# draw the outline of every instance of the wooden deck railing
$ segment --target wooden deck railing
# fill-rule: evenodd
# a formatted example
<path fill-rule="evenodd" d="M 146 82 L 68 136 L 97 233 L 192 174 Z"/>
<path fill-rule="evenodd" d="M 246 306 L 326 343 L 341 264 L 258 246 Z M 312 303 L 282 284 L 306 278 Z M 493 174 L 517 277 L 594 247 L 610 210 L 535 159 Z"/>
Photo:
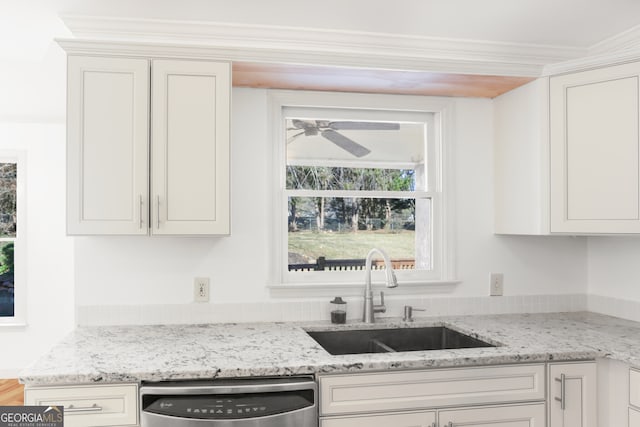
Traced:
<path fill-rule="evenodd" d="M 361 270 L 365 270 L 365 259 L 339 259 L 329 260 L 324 257 L 319 257 L 315 263 L 299 264 L 288 264 L 288 271 L 338 271 Z M 391 261 L 393 269 L 398 270 L 415 268 L 415 259 L 392 259 Z M 384 268 L 384 260 L 372 260 L 372 269 L 376 270 Z"/>

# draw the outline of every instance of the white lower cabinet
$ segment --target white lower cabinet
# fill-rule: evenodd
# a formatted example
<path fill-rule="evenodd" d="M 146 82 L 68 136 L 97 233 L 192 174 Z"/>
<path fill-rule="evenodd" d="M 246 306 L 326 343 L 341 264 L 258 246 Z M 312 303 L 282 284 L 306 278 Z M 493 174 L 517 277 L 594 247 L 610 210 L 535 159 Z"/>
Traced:
<path fill-rule="evenodd" d="M 628 405 L 629 403 L 628 414 L 628 427 L 640 427 L 640 371 L 635 369 L 629 369 L 629 388 Z"/>
<path fill-rule="evenodd" d="M 368 416 L 360 416 L 344 417 L 321 419 L 320 427 L 412 427 L 436 427 L 436 414 L 434 410 L 430 412 L 404 413 L 392 414 L 384 414 Z"/>
<path fill-rule="evenodd" d="M 498 426 L 503 427 L 544 427 L 546 415 L 544 402 L 538 404 L 458 408 L 454 409 L 424 412 L 388 414 L 362 416 L 322 418 L 319 427 L 437 427 L 453 427 L 457 426 L 476 427 Z"/>
<path fill-rule="evenodd" d="M 95 427 L 118 426 L 138 426 L 138 384 L 102 384 L 100 385 L 42 386 L 26 386 L 24 396 L 25 405 L 64 406 L 64 426 L 69 427 Z"/>
<path fill-rule="evenodd" d="M 597 389 L 596 384 L 597 378 L 596 363 L 591 361 L 586 363 L 569 363 L 549 364 L 549 377 L 548 382 L 549 427 L 597 427 Z"/>
<path fill-rule="evenodd" d="M 635 406 L 636 408 L 640 408 L 640 371 L 635 369 L 629 369 L 629 404 Z"/>
<path fill-rule="evenodd" d="M 344 375 L 328 375 L 319 377 L 321 415 L 345 415 L 361 413 L 367 414 L 384 411 L 417 410 L 481 404 L 498 404 L 514 402 L 545 401 L 545 364 L 524 364 L 448 369 L 415 370 Z"/>
<path fill-rule="evenodd" d="M 453 427 L 457 426 L 474 427 L 486 427 L 490 426 L 511 427 L 545 427 L 545 403 L 538 403 L 536 404 L 487 407 L 475 407 L 447 410 L 439 411 L 438 416 L 438 427 Z"/>
<path fill-rule="evenodd" d="M 345 374 L 319 376 L 320 394 L 320 427 L 353 427 L 357 426 L 378 427 L 487 427 L 491 426 L 510 427 L 546 427 L 545 384 L 545 364 L 523 364 L 514 365 L 399 371 L 343 375 Z"/>

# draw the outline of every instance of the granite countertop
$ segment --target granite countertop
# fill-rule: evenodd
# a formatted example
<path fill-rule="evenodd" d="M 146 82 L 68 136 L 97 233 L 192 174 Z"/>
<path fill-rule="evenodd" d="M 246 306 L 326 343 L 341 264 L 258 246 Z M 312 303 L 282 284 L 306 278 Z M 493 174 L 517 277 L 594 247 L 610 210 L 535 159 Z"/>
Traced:
<path fill-rule="evenodd" d="M 104 382 L 130 382 L 223 377 L 287 375 L 412 368 L 447 367 L 564 360 L 580 360 L 609 357 L 640 368 L 640 323 L 587 312 L 564 313 L 485 315 L 420 318 L 410 324 L 395 318 L 382 318 L 372 325 L 351 322 L 345 325 L 332 325 L 328 322 L 180 325 L 80 327 L 20 374 L 20 381 L 29 385 Z M 444 325 L 500 346 L 494 347 L 396 353 L 384 353 L 332 356 L 306 334 L 305 330 L 436 326 Z"/>

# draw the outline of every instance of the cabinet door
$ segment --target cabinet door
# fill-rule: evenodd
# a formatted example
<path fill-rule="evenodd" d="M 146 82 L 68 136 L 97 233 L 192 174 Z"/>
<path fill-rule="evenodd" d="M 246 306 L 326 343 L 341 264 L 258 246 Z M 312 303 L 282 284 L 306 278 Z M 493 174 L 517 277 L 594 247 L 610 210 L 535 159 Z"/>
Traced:
<path fill-rule="evenodd" d="M 438 425 L 441 427 L 452 427 L 456 426 L 475 427 L 489 427 L 493 426 L 508 427 L 544 427 L 546 415 L 544 402 L 537 404 L 490 407 L 467 408 L 439 411 L 438 418 Z"/>
<path fill-rule="evenodd" d="M 550 427 L 597 427 L 597 414 L 596 363 L 568 363 L 566 364 L 549 364 L 549 379 L 548 384 L 549 388 L 548 399 Z"/>
<path fill-rule="evenodd" d="M 640 233 L 640 208 L 639 107 L 640 97 L 639 93 L 640 64 L 639 62 L 550 78 L 550 168 L 551 190 L 551 232 L 598 233 Z"/>
<path fill-rule="evenodd" d="M 500 404 L 545 399 L 545 366 L 541 364 L 522 365 L 488 366 L 459 368 L 384 372 L 353 374 L 324 375 L 319 377 L 320 393 L 320 415 L 335 415 L 353 413 L 371 413 L 377 411 L 419 410 L 428 407 L 441 407 L 459 405 Z"/>
<path fill-rule="evenodd" d="M 320 423 L 320 427 L 413 427 L 435 427 L 435 421 L 436 419 L 435 412 L 421 412 L 419 413 L 384 414 L 369 416 L 361 416 L 334 418 L 321 418 Z"/>
<path fill-rule="evenodd" d="M 628 427 L 640 427 L 640 371 L 636 369 L 629 369 L 628 378 L 628 392 L 629 390 L 628 401 L 629 406 L 628 409 Z"/>
<path fill-rule="evenodd" d="M 629 387 L 629 403 L 635 407 L 640 408 L 640 370 L 634 369 L 629 369 L 628 377 Z"/>
<path fill-rule="evenodd" d="M 629 408 L 628 411 L 628 423 L 629 427 L 640 427 L 640 411 L 637 410 L 633 408 Z"/>
<path fill-rule="evenodd" d="M 64 426 L 69 427 L 98 427 L 133 426 L 138 424 L 138 384 L 103 384 L 95 385 L 51 386 L 35 387 L 26 386 L 25 391 L 25 405 L 64 406 Z"/>
<path fill-rule="evenodd" d="M 67 233 L 71 235 L 94 234 L 148 234 L 148 139 L 149 101 L 149 65 L 147 60 L 132 59 L 68 56 L 67 163 Z"/>
<path fill-rule="evenodd" d="M 230 64 L 196 61 L 155 60 L 152 64 L 152 176 L 151 182 L 152 208 L 152 234 L 228 234 L 230 227 L 229 172 L 230 125 Z"/>

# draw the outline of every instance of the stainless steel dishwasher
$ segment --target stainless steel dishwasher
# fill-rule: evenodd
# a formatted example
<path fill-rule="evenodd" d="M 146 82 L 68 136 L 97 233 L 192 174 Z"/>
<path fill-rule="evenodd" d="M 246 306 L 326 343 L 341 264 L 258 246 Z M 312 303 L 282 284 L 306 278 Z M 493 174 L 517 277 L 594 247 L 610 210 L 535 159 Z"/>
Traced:
<path fill-rule="evenodd" d="M 143 383 L 140 389 L 141 427 L 318 427 L 317 386 L 312 377 L 291 377 L 289 378 L 246 378 L 203 381 L 184 381 L 149 383 Z"/>

